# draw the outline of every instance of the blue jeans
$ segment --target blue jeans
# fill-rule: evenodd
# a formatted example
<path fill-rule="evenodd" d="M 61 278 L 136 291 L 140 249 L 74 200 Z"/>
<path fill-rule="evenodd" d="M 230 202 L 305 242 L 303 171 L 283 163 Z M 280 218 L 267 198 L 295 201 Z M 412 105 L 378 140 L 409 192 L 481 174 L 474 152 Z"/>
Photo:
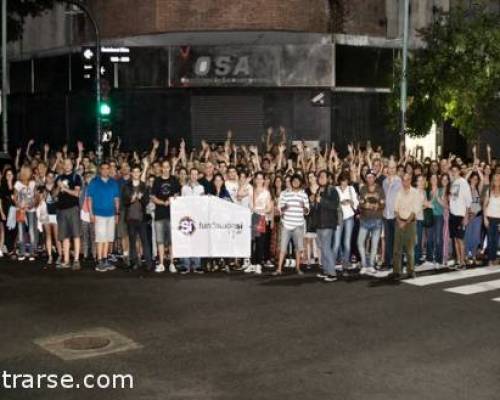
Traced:
<path fill-rule="evenodd" d="M 416 222 L 416 226 L 417 238 L 414 250 L 415 256 L 414 255 L 415 265 L 419 265 L 421 264 L 421 260 L 423 249 L 422 250 L 423 232 L 424 228 L 422 220 L 417 220 Z"/>
<path fill-rule="evenodd" d="M 488 257 L 488 261 L 493 262 L 497 259 L 497 252 L 499 236 L 499 231 L 500 219 L 494 218 L 488 218 L 489 224 L 487 233 L 488 235 L 488 244 L 487 249 Z"/>
<path fill-rule="evenodd" d="M 321 261 L 323 272 L 328 275 L 335 275 L 335 262 L 332 244 L 333 239 L 334 235 L 334 228 L 329 228 L 327 229 L 317 229 L 317 240 L 320 248 L 321 254 Z"/>
<path fill-rule="evenodd" d="M 427 248 L 427 261 L 442 264 L 443 260 L 443 235 L 444 219 L 442 215 L 434 215 L 434 223 L 432 227 L 428 229 Z"/>
<path fill-rule="evenodd" d="M 191 257 L 193 258 L 183 258 L 182 261 L 183 266 L 188 272 L 190 269 L 195 270 L 200 269 L 201 267 L 201 258 L 197 258 Z"/>
<path fill-rule="evenodd" d="M 360 254 L 361 262 L 363 268 L 375 267 L 376 256 L 382 228 L 382 219 L 371 218 L 369 219 L 361 220 L 360 224 L 360 228 L 358 238 L 358 249 Z M 371 242 L 370 255 L 367 261 L 366 255 L 366 251 L 365 244 L 368 234 L 371 234 Z"/>
<path fill-rule="evenodd" d="M 394 239 L 395 235 L 395 227 L 396 219 L 384 219 L 385 246 L 385 255 L 384 264 L 387 266 L 392 266 L 393 260 Z"/>
<path fill-rule="evenodd" d="M 351 238 L 354 225 L 354 217 L 350 217 L 349 219 L 343 220 L 341 224 L 337 226 L 337 228 L 335 231 L 335 236 L 333 254 L 333 259 L 335 264 L 338 260 L 341 247 L 342 235 L 344 235 L 343 245 L 342 252 L 342 263 L 344 267 L 350 263 L 351 249 Z"/>
<path fill-rule="evenodd" d="M 18 239 L 20 255 L 25 257 L 26 251 L 26 247 L 24 235 L 27 226 L 30 243 L 30 255 L 34 255 L 38 245 L 38 239 L 37 218 L 35 212 L 26 212 L 26 222 L 17 222 L 18 230 Z"/>
<path fill-rule="evenodd" d="M 466 228 L 465 237 L 465 253 L 467 258 L 469 255 L 473 258 L 476 258 L 476 254 L 479 246 L 481 243 L 481 233 L 483 220 L 483 216 L 479 215 L 474 217 L 468 224 Z"/>

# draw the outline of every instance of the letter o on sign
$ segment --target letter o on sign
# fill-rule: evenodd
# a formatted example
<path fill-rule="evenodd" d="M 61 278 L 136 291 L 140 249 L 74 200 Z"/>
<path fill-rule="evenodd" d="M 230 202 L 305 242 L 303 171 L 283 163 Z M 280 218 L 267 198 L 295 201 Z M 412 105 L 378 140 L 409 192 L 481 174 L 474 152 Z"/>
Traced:
<path fill-rule="evenodd" d="M 198 76 L 207 76 L 210 71 L 211 64 L 211 60 L 210 57 L 200 57 L 199 59 L 198 57 L 195 67 L 195 74 Z"/>

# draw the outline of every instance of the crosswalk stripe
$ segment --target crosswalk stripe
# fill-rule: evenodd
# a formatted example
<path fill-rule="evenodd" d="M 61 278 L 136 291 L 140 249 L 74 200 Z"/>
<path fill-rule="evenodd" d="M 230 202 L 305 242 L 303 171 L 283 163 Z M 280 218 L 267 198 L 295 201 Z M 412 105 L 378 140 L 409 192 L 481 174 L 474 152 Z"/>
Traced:
<path fill-rule="evenodd" d="M 427 276 L 419 277 L 412 279 L 408 279 L 403 282 L 418 286 L 424 286 L 453 281 L 470 278 L 485 276 L 493 274 L 500 273 L 500 266 L 492 266 L 488 267 L 474 269 L 458 271 Z"/>
<path fill-rule="evenodd" d="M 489 281 L 466 285 L 455 287 L 445 289 L 445 291 L 464 295 L 478 294 L 479 293 L 500 289 L 500 279 L 497 280 Z"/>

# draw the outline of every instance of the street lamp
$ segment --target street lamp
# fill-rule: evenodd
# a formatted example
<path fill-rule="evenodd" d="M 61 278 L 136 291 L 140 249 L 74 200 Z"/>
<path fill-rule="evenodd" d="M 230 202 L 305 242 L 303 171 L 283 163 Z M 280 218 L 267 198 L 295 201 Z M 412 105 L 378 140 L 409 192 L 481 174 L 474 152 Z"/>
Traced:
<path fill-rule="evenodd" d="M 409 22 L 410 4 L 410 0 L 404 0 L 404 12 L 403 35 L 403 52 L 402 56 L 403 60 L 401 82 L 401 90 L 400 88 L 401 96 L 400 102 L 401 108 L 401 131 L 402 139 L 406 138 L 405 137 L 406 131 L 406 123 L 407 101 L 407 80 L 408 58 L 409 36 Z"/>
<path fill-rule="evenodd" d="M 101 106 L 101 55 L 100 32 L 97 23 L 90 10 L 85 4 L 78 0 L 63 0 L 67 3 L 74 5 L 84 12 L 92 24 L 95 32 L 96 50 L 96 70 L 95 68 L 96 78 L 95 82 L 96 88 L 96 110 L 95 114 L 96 118 L 96 150 L 97 162 L 99 163 L 103 154 L 101 139 L 101 118 L 100 114 Z"/>

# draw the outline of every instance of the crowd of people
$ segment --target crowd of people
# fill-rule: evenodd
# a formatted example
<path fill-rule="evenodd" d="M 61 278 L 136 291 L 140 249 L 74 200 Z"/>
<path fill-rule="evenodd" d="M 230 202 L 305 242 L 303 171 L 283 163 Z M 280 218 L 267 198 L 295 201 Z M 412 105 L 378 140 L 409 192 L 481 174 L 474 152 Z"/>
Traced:
<path fill-rule="evenodd" d="M 391 277 L 396 280 L 406 276 L 415 277 L 415 267 L 424 264 L 431 267 L 456 269 L 494 264 L 497 257 L 500 223 L 500 165 L 491 156 L 491 148 L 487 146 L 485 159 L 479 159 L 476 147 L 472 149 L 473 159 L 465 160 L 452 154 L 434 159 L 407 151 L 401 144 L 398 154 L 386 154 L 381 147 L 373 148 L 370 143 L 349 145 L 342 157 L 333 145 L 316 148 L 299 141 L 289 144 L 284 127 L 277 130 L 269 128 L 261 145 L 237 145 L 230 130 L 220 143 L 201 142 L 201 147 L 188 150 L 182 138 L 176 148 L 167 141 L 153 140 L 151 148 L 143 153 L 122 150 L 119 141 L 110 144 L 103 161 L 98 163 L 95 151 L 86 151 L 80 141 L 73 152 L 66 146 L 54 151 L 47 144 L 37 147 L 32 139 L 2 170 L 0 187 L 0 256 L 20 261 L 42 259 L 47 267 L 78 270 L 90 264 L 99 272 L 114 270 L 118 264 L 127 269 L 145 268 L 156 273 L 199 273 L 240 270 L 260 275 L 266 267 L 276 276 L 282 274 L 284 268 L 292 268 L 300 275 L 319 264 L 318 278 L 330 283 L 353 271 L 369 275 L 384 269 L 392 269 Z M 170 205 L 179 196 L 198 196 L 212 195 L 250 209 L 252 213 L 252 259 L 173 259 L 171 249 Z"/>

